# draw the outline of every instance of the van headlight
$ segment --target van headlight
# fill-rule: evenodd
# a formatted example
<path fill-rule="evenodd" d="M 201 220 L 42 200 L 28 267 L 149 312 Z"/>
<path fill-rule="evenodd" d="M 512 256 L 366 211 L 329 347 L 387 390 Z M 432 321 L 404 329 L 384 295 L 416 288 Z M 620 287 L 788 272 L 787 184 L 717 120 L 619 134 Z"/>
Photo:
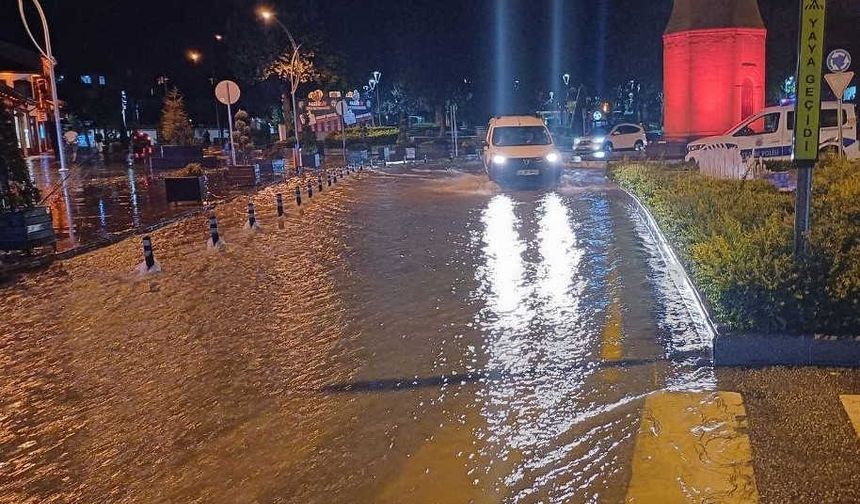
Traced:
<path fill-rule="evenodd" d="M 503 165 L 507 162 L 507 158 L 505 156 L 499 155 L 498 154 L 493 156 L 492 160 L 493 164 L 499 165 Z"/>
<path fill-rule="evenodd" d="M 552 163 L 556 163 L 560 161 L 561 160 L 561 156 L 556 152 L 550 152 L 545 158 L 548 162 Z"/>
<path fill-rule="evenodd" d="M 592 142 L 594 144 L 602 145 L 605 142 L 606 138 L 602 136 L 598 137 L 595 137 Z"/>

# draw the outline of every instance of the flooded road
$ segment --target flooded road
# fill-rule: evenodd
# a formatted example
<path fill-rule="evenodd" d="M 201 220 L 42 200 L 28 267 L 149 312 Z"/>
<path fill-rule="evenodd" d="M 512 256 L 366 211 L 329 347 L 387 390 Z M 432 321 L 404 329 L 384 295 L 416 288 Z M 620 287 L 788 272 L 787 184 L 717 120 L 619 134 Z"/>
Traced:
<path fill-rule="evenodd" d="M 668 411 L 706 412 L 697 426 L 739 443 L 716 459 L 734 485 L 723 494 L 689 493 L 691 502 L 755 502 L 743 408 L 716 394 L 722 379 L 708 361 L 712 335 L 692 296 L 633 200 L 607 182 L 601 171 L 572 171 L 558 191 L 504 193 L 477 174 L 405 170 L 354 176 L 277 220 L 273 208 L 275 186 L 255 195 L 262 232 L 242 230 L 244 200 L 217 207 L 226 251 L 207 250 L 204 218 L 187 219 L 151 235 L 163 273 L 140 278 L 131 271 L 141 260 L 138 240 L 129 240 L 52 266 L 0 291 L 4 322 L 0 346 L 2 405 L 0 416 L 0 502 L 188 502 L 331 503 L 654 502 L 636 474 L 637 460 L 661 460 L 641 438 L 673 427 L 660 416 Z M 857 374 L 844 372 L 838 386 L 860 393 Z M 852 477 L 851 461 L 837 467 L 840 477 Z M 837 441 L 852 440 L 847 421 Z M 740 373 L 730 378 L 756 392 Z M 706 439 L 709 433 L 682 428 Z"/>

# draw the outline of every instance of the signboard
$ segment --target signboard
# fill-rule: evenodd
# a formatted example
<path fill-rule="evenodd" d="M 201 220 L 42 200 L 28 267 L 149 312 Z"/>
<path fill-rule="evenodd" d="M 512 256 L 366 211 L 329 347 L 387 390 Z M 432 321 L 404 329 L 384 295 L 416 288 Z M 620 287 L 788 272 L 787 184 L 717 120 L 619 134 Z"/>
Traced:
<path fill-rule="evenodd" d="M 838 100 L 841 100 L 854 77 L 854 72 L 842 72 L 838 73 L 831 73 L 824 76 L 831 89 Z"/>
<path fill-rule="evenodd" d="M 838 49 L 831 51 L 827 58 L 827 66 L 830 71 L 836 73 L 846 72 L 851 66 L 851 57 L 849 52 L 843 49 Z"/>
<path fill-rule="evenodd" d="M 809 166 L 817 161 L 819 145 L 822 77 L 825 18 L 825 8 L 826 0 L 802 0 L 801 21 L 799 44 L 799 57 L 797 75 L 797 109 L 795 117 L 794 159 Z"/>
<path fill-rule="evenodd" d="M 234 81 L 225 80 L 218 83 L 215 88 L 215 95 L 219 102 L 225 105 L 233 105 L 238 101 L 241 95 L 240 89 Z"/>

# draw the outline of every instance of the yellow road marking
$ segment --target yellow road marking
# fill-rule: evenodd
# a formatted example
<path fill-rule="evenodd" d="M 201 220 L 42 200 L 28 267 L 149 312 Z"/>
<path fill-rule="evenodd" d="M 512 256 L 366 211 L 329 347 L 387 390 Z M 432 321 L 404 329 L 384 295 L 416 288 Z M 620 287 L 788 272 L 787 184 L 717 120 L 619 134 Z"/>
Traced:
<path fill-rule="evenodd" d="M 602 335 L 601 359 L 609 361 L 617 361 L 621 359 L 623 354 L 622 337 L 622 322 L 621 305 L 619 299 L 614 299 L 609 308 L 609 313 L 607 318 L 607 322 Z"/>
<path fill-rule="evenodd" d="M 746 432 L 746 415 L 741 394 L 726 392 L 686 393 L 662 391 L 649 396 L 646 400 L 634 451 L 631 480 L 626 499 L 626 503 L 687 503 L 691 502 L 754 503 L 759 500 L 753 472 L 750 442 Z"/>
<path fill-rule="evenodd" d="M 853 425 L 858 437 L 860 437 L 860 395 L 842 395 L 840 398 L 845 409 Z"/>
<path fill-rule="evenodd" d="M 522 464 L 522 454 L 514 449 L 501 456 L 488 456 L 485 452 L 492 449 L 483 440 L 474 436 L 479 429 L 486 426 L 486 421 L 477 410 L 469 409 L 465 403 L 460 402 L 465 411 L 464 423 L 448 421 L 433 431 L 432 436 L 407 458 L 397 461 L 398 473 L 385 481 L 380 493 L 373 498 L 373 502 L 379 504 L 421 503 L 450 504 L 470 503 L 477 504 L 493 504 L 507 501 L 509 489 L 498 483 L 516 467 Z"/>

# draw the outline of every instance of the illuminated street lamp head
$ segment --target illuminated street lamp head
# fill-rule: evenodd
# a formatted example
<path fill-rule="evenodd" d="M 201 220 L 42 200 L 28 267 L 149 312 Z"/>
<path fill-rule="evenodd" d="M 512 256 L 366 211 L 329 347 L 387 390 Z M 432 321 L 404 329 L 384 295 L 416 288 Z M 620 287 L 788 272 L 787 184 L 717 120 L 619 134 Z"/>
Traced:
<path fill-rule="evenodd" d="M 215 34 L 214 37 L 216 41 L 223 41 L 223 35 L 219 34 Z"/>
<path fill-rule="evenodd" d="M 187 54 L 188 58 L 195 64 L 199 62 L 202 57 L 201 53 L 199 51 L 193 50 L 189 50 Z"/>
<path fill-rule="evenodd" d="M 260 7 L 257 9 L 257 13 L 262 20 L 266 22 L 272 21 L 275 17 L 274 11 L 267 7 Z"/>

